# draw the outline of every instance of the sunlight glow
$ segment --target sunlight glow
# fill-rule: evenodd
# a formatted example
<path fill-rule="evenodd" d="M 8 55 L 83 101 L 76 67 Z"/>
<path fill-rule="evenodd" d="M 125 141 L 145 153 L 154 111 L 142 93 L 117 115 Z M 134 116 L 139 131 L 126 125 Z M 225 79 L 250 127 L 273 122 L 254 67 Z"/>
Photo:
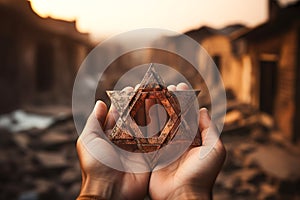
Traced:
<path fill-rule="evenodd" d="M 84 32 L 91 32 L 94 37 L 103 37 L 134 29 L 147 27 L 160 28 L 164 28 L 180 32 L 186 31 L 193 28 L 197 28 L 203 25 L 207 25 L 218 28 L 234 23 L 243 23 L 249 26 L 254 26 L 267 20 L 267 0 L 253 0 L 249 1 L 233 0 L 212 0 L 208 1 L 202 0 L 182 0 L 178 1 L 168 0 L 147 0 L 143 1 L 139 0 L 132 0 L 128 1 L 120 0 L 87 0 L 83 1 L 77 0 L 30 0 L 33 8 L 40 16 L 45 17 L 50 16 L 54 18 L 69 20 L 76 20 L 78 29 Z"/>

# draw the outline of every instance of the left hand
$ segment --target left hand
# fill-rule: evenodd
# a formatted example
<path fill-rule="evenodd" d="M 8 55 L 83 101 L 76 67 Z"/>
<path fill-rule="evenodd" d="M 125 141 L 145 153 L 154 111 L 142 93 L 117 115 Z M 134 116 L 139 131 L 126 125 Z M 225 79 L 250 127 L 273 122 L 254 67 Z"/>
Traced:
<path fill-rule="evenodd" d="M 104 157 L 117 165 L 123 165 L 121 155 L 104 139 L 102 137 L 106 130 L 111 129 L 114 119 L 113 115 L 115 111 L 112 107 L 108 113 L 105 103 L 101 101 L 97 101 L 93 111 L 89 117 L 85 127 L 77 142 L 77 150 L 82 171 L 82 185 L 80 193 L 80 196 L 93 195 L 106 199 L 142 199 L 146 196 L 148 189 L 149 177 L 150 173 L 130 173 L 116 170 L 103 164 L 96 158 L 97 156 Z"/>

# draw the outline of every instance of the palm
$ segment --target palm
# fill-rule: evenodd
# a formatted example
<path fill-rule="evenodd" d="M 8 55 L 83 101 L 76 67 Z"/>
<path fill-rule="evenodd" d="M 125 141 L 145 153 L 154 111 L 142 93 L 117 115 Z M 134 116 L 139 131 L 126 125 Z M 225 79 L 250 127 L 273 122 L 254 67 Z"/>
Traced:
<path fill-rule="evenodd" d="M 82 173 L 87 173 L 88 177 L 85 178 L 92 178 L 96 181 L 100 181 L 104 183 L 111 183 L 115 186 L 114 190 L 117 191 L 113 195 L 112 199 L 142 199 L 146 195 L 149 178 L 149 173 L 143 173 L 139 174 L 133 173 L 128 173 L 116 170 L 109 167 L 105 165 L 100 162 L 89 153 L 81 142 L 77 142 L 77 147 L 79 154 L 80 163 L 82 168 L 84 172 Z M 101 147 L 105 146 L 106 141 L 102 139 L 98 138 L 94 138 L 98 144 L 102 143 Z M 116 159 L 114 162 L 122 163 L 118 156 Z M 108 155 L 113 155 L 117 152 L 112 152 Z"/>
<path fill-rule="evenodd" d="M 149 194 L 154 199 L 165 199 L 169 197 L 181 188 L 188 186 L 188 190 L 192 189 L 192 192 L 207 192 L 211 191 L 215 179 L 224 161 L 226 152 L 222 143 L 219 139 L 219 135 L 217 129 L 211 127 L 211 121 L 207 111 L 202 109 L 199 112 L 199 129 L 201 133 L 202 146 L 188 149 L 180 158 L 168 166 L 162 169 L 153 170 L 150 179 L 150 173 L 134 173 L 134 171 L 127 168 L 131 161 L 127 162 L 125 158 L 119 151 L 115 149 L 102 137 L 105 130 L 111 130 L 115 123 L 116 116 L 114 116 L 115 111 L 112 107 L 108 113 L 106 106 L 103 102 L 99 102 L 95 107 L 93 112 L 89 118 L 85 127 L 77 143 L 77 149 L 82 171 L 83 183 L 80 195 L 89 194 L 101 195 L 111 199 L 142 199 L 146 196 L 149 186 Z M 144 112 L 136 118 L 143 123 L 148 120 L 143 120 Z M 138 159 L 139 163 L 144 167 L 146 162 L 142 159 Z M 110 163 L 109 166 L 122 166 L 111 168 L 101 163 Z M 151 106 L 150 104 L 145 106 L 146 112 Z M 205 157 L 200 157 L 204 153 Z M 116 169 L 126 169 L 122 171 Z"/>
<path fill-rule="evenodd" d="M 149 186 L 149 193 L 153 199 L 165 199 L 171 194 L 178 189 L 183 186 L 188 186 L 198 189 L 196 190 L 210 191 L 213 184 L 223 162 L 225 156 L 225 152 L 223 148 L 220 148 L 220 151 L 215 149 L 208 154 L 204 159 L 200 159 L 200 151 L 205 150 L 206 146 L 203 146 L 190 149 L 182 155 L 180 159 L 168 166 L 152 173 Z M 217 143 L 216 145 L 222 145 Z"/>
<path fill-rule="evenodd" d="M 83 182 L 89 182 L 98 183 L 99 187 L 113 186 L 112 194 L 110 199 L 142 199 L 146 196 L 149 179 L 149 173 L 130 173 L 117 170 L 107 166 L 99 161 L 107 161 L 103 163 L 110 163 L 110 166 L 123 166 L 123 163 L 121 159 L 122 156 L 105 140 L 100 135 L 105 133 L 102 131 L 106 113 L 104 109 L 102 104 L 95 113 L 91 115 L 84 130 L 83 131 L 77 143 L 77 150 L 82 171 Z"/>

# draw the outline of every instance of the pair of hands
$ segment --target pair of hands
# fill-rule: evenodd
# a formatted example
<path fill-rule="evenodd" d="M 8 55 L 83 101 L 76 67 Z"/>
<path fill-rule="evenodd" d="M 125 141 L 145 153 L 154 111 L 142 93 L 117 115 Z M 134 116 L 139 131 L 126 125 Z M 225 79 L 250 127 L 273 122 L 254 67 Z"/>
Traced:
<path fill-rule="evenodd" d="M 88 120 L 84 129 L 77 142 L 77 150 L 82 171 L 82 184 L 80 196 L 91 195 L 99 196 L 105 199 L 143 199 L 148 193 L 152 199 L 210 199 L 213 185 L 225 159 L 225 150 L 223 145 L 219 138 L 217 130 L 212 123 L 206 108 L 199 109 L 199 127 L 203 146 L 190 148 L 178 159 L 166 167 L 152 172 L 140 173 L 133 173 L 120 171 L 111 168 L 103 164 L 89 152 L 89 148 L 97 147 L 103 155 L 111 156 L 117 164 L 122 162 L 119 156 L 106 140 L 100 136 L 106 132 L 114 127 L 116 112 L 112 106 L 108 112 L 106 105 L 102 101 L 98 101 L 95 106 L 93 111 Z M 184 90 L 188 87 L 182 83 L 176 86 L 169 86 L 168 90 Z M 207 156 L 200 157 L 199 154 L 205 155 L 207 151 Z M 84 145 L 87 140 L 90 145 Z M 99 123 L 102 130 L 99 131 Z"/>

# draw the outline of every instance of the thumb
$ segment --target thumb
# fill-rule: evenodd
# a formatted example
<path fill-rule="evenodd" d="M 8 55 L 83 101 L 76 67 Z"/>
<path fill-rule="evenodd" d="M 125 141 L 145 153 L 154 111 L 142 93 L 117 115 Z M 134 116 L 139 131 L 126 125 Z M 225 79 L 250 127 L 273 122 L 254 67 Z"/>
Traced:
<path fill-rule="evenodd" d="M 200 153 L 200 157 L 201 159 L 206 157 L 214 148 L 216 144 L 220 142 L 219 138 L 219 134 L 220 135 L 218 130 L 211 120 L 211 119 L 206 108 L 202 108 L 199 112 L 199 129 L 201 133 L 201 137 L 203 146 L 201 148 Z"/>
<path fill-rule="evenodd" d="M 199 126 L 200 132 L 204 132 L 202 131 L 206 129 L 209 128 L 211 121 L 211 119 L 208 113 L 208 112 L 207 108 L 201 108 L 199 111 Z M 203 137 L 202 139 L 204 139 Z"/>
<path fill-rule="evenodd" d="M 103 129 L 104 126 L 104 123 L 106 118 L 107 112 L 107 108 L 106 104 L 102 101 L 98 100 L 95 105 L 93 112 L 95 113 L 95 116 L 98 121 Z"/>
<path fill-rule="evenodd" d="M 85 135 L 90 135 L 99 136 L 99 132 L 102 136 L 103 132 L 103 127 L 104 123 L 107 113 L 107 108 L 105 103 L 99 100 L 96 103 L 94 108 L 92 112 L 88 118 L 86 124 L 82 133 L 80 136 L 83 137 L 87 136 Z"/>

